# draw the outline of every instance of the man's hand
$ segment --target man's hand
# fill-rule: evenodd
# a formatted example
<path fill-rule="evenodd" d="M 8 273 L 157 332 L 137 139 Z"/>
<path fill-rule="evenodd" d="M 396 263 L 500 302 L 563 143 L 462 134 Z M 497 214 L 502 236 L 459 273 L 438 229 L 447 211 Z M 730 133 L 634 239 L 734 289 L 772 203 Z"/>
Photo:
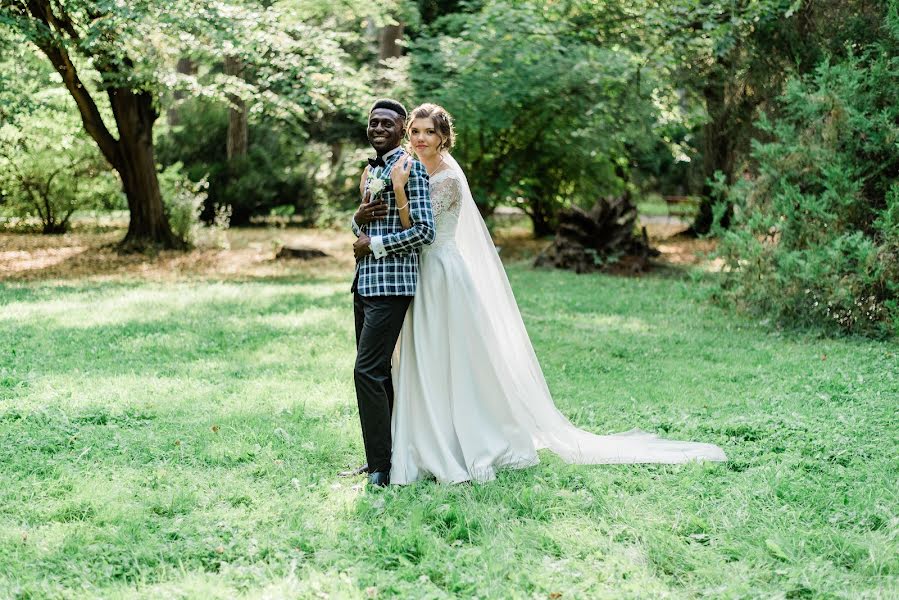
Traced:
<path fill-rule="evenodd" d="M 371 238 L 363 232 L 353 244 L 354 255 L 357 261 L 361 259 L 372 252 L 370 245 Z"/>
<path fill-rule="evenodd" d="M 370 192 L 366 191 L 363 201 L 354 215 L 354 219 L 356 223 L 360 227 L 371 222 L 384 218 L 387 214 L 387 204 L 381 195 L 370 201 Z"/>

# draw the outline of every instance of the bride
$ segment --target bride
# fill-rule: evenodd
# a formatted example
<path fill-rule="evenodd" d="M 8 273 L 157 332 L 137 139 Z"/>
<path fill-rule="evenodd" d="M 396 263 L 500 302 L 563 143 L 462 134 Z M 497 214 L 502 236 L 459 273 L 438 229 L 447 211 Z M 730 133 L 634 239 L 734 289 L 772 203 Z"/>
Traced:
<path fill-rule="evenodd" d="M 435 241 L 421 252 L 418 291 L 406 316 L 394 360 L 393 377 L 396 394 L 392 420 L 392 483 L 405 484 L 433 476 L 438 482 L 490 481 L 500 468 L 522 468 L 539 463 L 537 449 L 547 448 L 569 463 L 679 463 L 698 459 L 726 461 L 722 449 L 710 444 L 666 440 L 637 430 L 621 434 L 601 436 L 576 428 L 555 407 L 521 317 L 501 261 L 473 199 L 464 172 L 449 153 L 454 141 L 452 121 L 446 110 L 436 104 L 424 104 L 411 111 L 408 137 L 413 151 L 429 172 L 431 198 L 437 233 Z M 411 226 L 404 186 L 409 177 L 410 157 L 390 172 L 403 227 Z"/>

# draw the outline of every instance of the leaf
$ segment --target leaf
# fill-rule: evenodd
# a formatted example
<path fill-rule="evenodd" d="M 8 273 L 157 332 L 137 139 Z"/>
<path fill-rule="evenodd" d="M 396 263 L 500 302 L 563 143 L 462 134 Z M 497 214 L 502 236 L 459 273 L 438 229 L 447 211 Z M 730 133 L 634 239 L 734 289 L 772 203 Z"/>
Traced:
<path fill-rule="evenodd" d="M 768 549 L 773 556 L 781 560 L 789 562 L 789 558 L 782 548 L 775 542 L 770 539 L 766 539 L 765 544 Z"/>

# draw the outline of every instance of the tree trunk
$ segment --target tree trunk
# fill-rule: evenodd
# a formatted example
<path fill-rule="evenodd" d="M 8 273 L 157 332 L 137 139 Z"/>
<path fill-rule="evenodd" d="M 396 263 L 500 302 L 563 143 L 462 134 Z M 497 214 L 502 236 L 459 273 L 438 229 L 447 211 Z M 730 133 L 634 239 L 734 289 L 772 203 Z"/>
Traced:
<path fill-rule="evenodd" d="M 717 200 L 711 183 L 718 172 L 722 173 L 728 186 L 732 183 L 736 164 L 737 137 L 742 130 L 742 123 L 737 122 L 743 115 L 733 109 L 733 104 L 740 104 L 743 98 L 728 98 L 728 65 L 718 64 L 710 75 L 703 92 L 709 121 L 703 126 L 703 178 L 702 199 L 694 222 L 686 233 L 698 236 L 710 233 L 714 218 L 713 207 Z M 731 211 L 729 207 L 721 219 L 721 227 L 728 228 Z"/>
<path fill-rule="evenodd" d="M 229 100 L 233 105 L 229 110 L 229 123 L 226 148 L 228 161 L 234 158 L 246 156 L 248 149 L 248 117 L 246 103 L 239 97 L 235 95 L 229 95 Z M 240 77 L 243 71 L 243 63 L 237 58 L 226 55 L 224 66 L 225 75 Z"/>
<path fill-rule="evenodd" d="M 532 190 L 530 199 L 526 208 L 526 212 L 532 222 L 534 238 L 540 238 L 555 234 L 555 226 L 557 223 L 557 216 L 553 211 L 547 210 L 548 206 L 541 200 L 546 195 L 539 190 Z"/>
<path fill-rule="evenodd" d="M 725 185 L 730 186 L 733 182 L 733 178 L 736 158 L 735 140 L 724 119 L 717 119 L 704 126 L 703 176 L 702 199 L 693 223 L 688 232 L 693 235 L 705 235 L 710 233 L 714 219 L 713 205 L 721 199 L 716 197 L 714 188 L 711 183 L 718 172 L 723 173 Z M 731 211 L 729 205 L 721 219 L 720 225 L 725 228 L 729 227 Z"/>
<path fill-rule="evenodd" d="M 404 24 L 400 23 L 396 25 L 388 25 L 382 28 L 378 34 L 379 60 L 400 57 L 402 54 L 402 47 L 399 42 L 402 38 L 404 30 Z"/>
<path fill-rule="evenodd" d="M 35 41 L 56 69 L 77 106 L 87 133 L 94 139 L 105 158 L 120 175 L 128 202 L 130 215 L 129 229 L 121 245 L 123 249 L 140 251 L 149 247 L 164 248 L 184 248 L 184 243 L 173 235 L 164 211 L 156 171 L 153 146 L 152 127 L 159 115 L 153 107 L 153 97 L 149 91 L 136 93 L 129 88 L 106 87 L 120 138 L 115 138 L 106 126 L 102 116 L 88 89 L 81 80 L 65 46 L 47 35 Z M 27 9 L 33 18 L 49 29 L 77 41 L 78 35 L 68 15 L 63 10 L 54 16 L 52 4 L 46 0 L 28 0 Z M 95 55 L 94 63 L 105 83 L 133 66 L 126 57 L 124 63 L 113 61 L 102 55 Z"/>
<path fill-rule="evenodd" d="M 42 227 L 42 234 L 47 235 L 59 235 L 67 233 L 67 224 L 52 222 L 53 223 L 45 222 Z"/>
<path fill-rule="evenodd" d="M 128 203 L 130 218 L 128 231 L 122 243 L 122 249 L 129 251 L 142 251 L 150 247 L 181 248 L 185 245 L 172 234 L 164 209 L 156 169 L 152 130 L 158 114 L 152 105 L 152 97 L 146 92 L 136 94 L 129 89 L 111 89 L 108 93 L 119 132 L 116 159 L 113 165 L 120 175 Z"/>
<path fill-rule="evenodd" d="M 174 127 L 180 124 L 180 115 L 178 109 L 178 103 L 185 98 L 185 92 L 178 90 L 174 92 L 175 105 L 167 110 L 167 120 L 169 125 Z M 197 73 L 197 67 L 195 62 L 189 58 L 181 57 L 178 61 L 176 67 L 176 72 L 182 74 L 193 75 Z"/>
<path fill-rule="evenodd" d="M 532 209 L 528 214 L 532 222 L 534 238 L 541 238 L 554 234 L 554 229 L 547 214 L 542 209 L 539 202 L 532 203 Z"/>

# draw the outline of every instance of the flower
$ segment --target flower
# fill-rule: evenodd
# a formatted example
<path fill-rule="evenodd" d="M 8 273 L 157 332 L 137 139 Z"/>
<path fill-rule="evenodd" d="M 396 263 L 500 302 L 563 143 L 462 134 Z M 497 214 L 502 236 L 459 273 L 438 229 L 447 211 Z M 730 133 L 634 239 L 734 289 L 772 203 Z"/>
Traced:
<path fill-rule="evenodd" d="M 382 192 L 385 187 L 385 183 L 383 179 L 378 178 L 374 178 L 369 181 L 368 188 L 371 193 L 372 197 L 377 195 Z"/>

